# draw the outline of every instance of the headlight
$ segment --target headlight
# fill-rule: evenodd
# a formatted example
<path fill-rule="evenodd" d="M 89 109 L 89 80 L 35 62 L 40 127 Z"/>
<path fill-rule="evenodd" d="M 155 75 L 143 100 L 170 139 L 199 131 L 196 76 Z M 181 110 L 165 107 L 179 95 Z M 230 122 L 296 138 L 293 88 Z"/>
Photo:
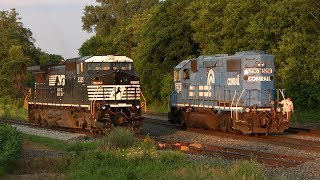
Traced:
<path fill-rule="evenodd" d="M 281 108 L 279 107 L 277 107 L 276 110 L 277 112 L 281 112 Z"/>
<path fill-rule="evenodd" d="M 102 109 L 105 110 L 106 108 L 106 106 L 102 106 Z"/>
<path fill-rule="evenodd" d="M 263 62 L 259 62 L 258 64 L 257 62 L 257 67 L 265 67 L 265 63 Z"/>
<path fill-rule="evenodd" d="M 137 105 L 136 108 L 139 109 L 140 107 L 141 106 Z"/>
<path fill-rule="evenodd" d="M 245 108 L 245 112 L 248 112 L 246 113 L 250 112 L 250 108 L 246 107 L 248 108 Z"/>

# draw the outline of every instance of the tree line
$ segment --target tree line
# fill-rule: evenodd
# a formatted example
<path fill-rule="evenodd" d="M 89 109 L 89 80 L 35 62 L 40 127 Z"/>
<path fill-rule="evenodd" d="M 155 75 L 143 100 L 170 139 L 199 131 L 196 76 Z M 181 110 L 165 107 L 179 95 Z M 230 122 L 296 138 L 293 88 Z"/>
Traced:
<path fill-rule="evenodd" d="M 84 7 L 84 12 L 82 17 L 83 29 L 89 32 L 95 32 L 95 36 L 83 43 L 79 49 L 79 55 L 101 55 L 105 54 L 124 55 L 131 57 L 134 61 L 136 69 L 140 75 L 143 91 L 149 102 L 159 102 L 165 104 L 172 89 L 173 69 L 178 63 L 187 58 L 195 58 L 202 54 L 232 54 L 238 51 L 249 50 L 263 50 L 275 56 L 276 62 L 276 87 L 286 89 L 286 94 L 291 96 L 297 106 L 312 109 L 319 107 L 320 97 L 320 68 L 320 3 L 316 0 L 200 0 L 196 1 L 188 0 L 96 0 L 96 4 Z M 29 77 L 25 69 L 29 65 L 59 62 L 62 56 L 47 53 L 34 46 L 35 41 L 32 37 L 32 32 L 24 26 L 15 9 L 10 11 L 0 11 L 0 93 L 2 97 L 7 97 L 19 98 L 23 97 L 23 89 Z"/>
<path fill-rule="evenodd" d="M 201 54 L 229 54 L 245 50 L 263 50 L 274 55 L 276 60 L 276 88 L 286 89 L 286 94 L 293 98 L 297 106 L 312 109 L 319 107 L 320 97 L 320 91 L 319 87 L 320 81 L 320 3 L 316 0 L 200 0 L 196 1 L 188 0 L 167 0 L 163 1 L 153 0 L 111 0 L 105 1 L 97 0 L 97 5 L 85 6 L 83 18 L 83 30 L 96 32 L 95 36 L 83 43 L 79 50 L 81 55 L 102 54 L 113 54 L 126 55 L 134 59 L 136 69 L 140 75 L 143 91 L 149 101 L 157 101 L 165 103 L 171 90 L 173 75 L 173 68 L 184 59 L 196 57 Z"/>
<path fill-rule="evenodd" d="M 34 44 L 35 41 L 32 37 L 32 32 L 27 28 L 22 23 L 18 13 L 15 9 L 8 11 L 0 11 L 0 99 L 3 104 L 9 101 L 21 99 L 25 94 L 26 82 L 31 82 L 31 77 L 26 71 L 28 65 L 40 64 L 49 63 L 54 63 L 59 61 L 63 58 L 61 56 L 47 53 L 42 51 L 40 48 L 36 48 Z"/>

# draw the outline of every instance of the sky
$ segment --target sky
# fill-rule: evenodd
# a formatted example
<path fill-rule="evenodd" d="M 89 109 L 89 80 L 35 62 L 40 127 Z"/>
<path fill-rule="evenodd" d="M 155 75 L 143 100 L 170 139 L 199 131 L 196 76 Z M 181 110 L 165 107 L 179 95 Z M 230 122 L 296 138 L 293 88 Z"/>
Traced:
<path fill-rule="evenodd" d="M 0 11 L 9 11 L 13 8 L 15 8 L 22 19 L 20 20 L 23 24 L 25 28 L 29 28 L 32 32 L 35 40 L 35 46 L 48 53 L 62 55 L 65 59 L 79 57 L 78 50 L 85 41 L 94 35 L 93 33 L 88 33 L 82 30 L 82 25 L 81 18 L 83 15 L 83 10 L 85 6 L 94 4 L 96 0 L 0 0 Z"/>

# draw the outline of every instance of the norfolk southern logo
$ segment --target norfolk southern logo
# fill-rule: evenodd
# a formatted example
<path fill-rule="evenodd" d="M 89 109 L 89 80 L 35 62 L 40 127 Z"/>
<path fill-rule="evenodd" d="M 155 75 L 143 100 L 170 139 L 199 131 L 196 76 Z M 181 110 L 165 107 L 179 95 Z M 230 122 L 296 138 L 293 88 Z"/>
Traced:
<path fill-rule="evenodd" d="M 119 100 L 122 99 L 123 94 L 125 90 L 125 88 L 123 87 L 116 87 L 118 86 L 114 87 L 111 93 L 111 97 L 112 97 Z"/>

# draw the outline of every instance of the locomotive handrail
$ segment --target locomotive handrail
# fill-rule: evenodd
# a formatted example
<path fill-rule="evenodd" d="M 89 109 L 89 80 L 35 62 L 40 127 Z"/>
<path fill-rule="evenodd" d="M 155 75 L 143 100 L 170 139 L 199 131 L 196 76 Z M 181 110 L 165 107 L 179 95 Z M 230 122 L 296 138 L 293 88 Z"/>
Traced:
<path fill-rule="evenodd" d="M 95 103 L 98 95 L 98 91 L 101 87 L 102 89 L 102 86 L 99 86 L 95 89 L 97 89 L 94 95 L 93 96 L 93 100 L 91 100 L 91 105 L 90 103 L 91 107 L 90 110 L 91 108 L 91 113 L 93 117 L 95 113 L 95 107 L 94 109 Z"/>
<path fill-rule="evenodd" d="M 233 103 L 236 96 L 236 89 L 231 103 L 230 108 L 233 106 Z M 231 113 L 231 119 L 233 117 L 233 113 Z"/>
<path fill-rule="evenodd" d="M 141 94 L 144 101 L 145 102 L 141 102 L 141 107 L 143 107 L 143 105 L 146 113 L 147 109 L 147 102 L 141 90 L 140 94 Z"/>
<path fill-rule="evenodd" d="M 30 87 L 29 89 L 26 96 L 24 100 L 24 107 L 27 111 L 28 109 L 28 104 L 30 95 L 31 97 L 32 91 Z"/>
<path fill-rule="evenodd" d="M 242 96 L 244 91 L 246 90 L 244 89 L 243 89 L 240 95 L 236 104 L 236 120 L 238 120 L 238 113 L 237 110 L 238 112 L 237 106 L 238 108 L 238 104 Z M 231 112 L 231 114 L 232 114 L 232 113 Z"/>

